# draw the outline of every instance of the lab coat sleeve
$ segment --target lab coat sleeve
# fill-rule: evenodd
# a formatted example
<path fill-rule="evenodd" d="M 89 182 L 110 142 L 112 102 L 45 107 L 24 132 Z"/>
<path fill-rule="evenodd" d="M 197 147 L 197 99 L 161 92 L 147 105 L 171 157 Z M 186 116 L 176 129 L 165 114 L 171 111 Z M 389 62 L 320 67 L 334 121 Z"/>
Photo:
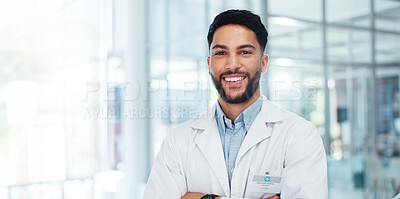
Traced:
<path fill-rule="evenodd" d="M 284 199 L 295 198 L 318 199 L 328 199 L 327 176 L 327 162 L 322 140 L 315 126 L 310 122 L 306 122 L 294 128 L 287 147 L 285 162 L 285 167 L 283 170 L 283 186 L 281 192 L 281 198 Z"/>
<path fill-rule="evenodd" d="M 184 175 L 180 158 L 179 152 L 176 147 L 174 137 L 171 132 L 166 138 L 163 143 L 161 148 L 154 162 L 145 190 L 144 194 L 143 199 L 179 199 L 185 194 L 187 189 Z"/>

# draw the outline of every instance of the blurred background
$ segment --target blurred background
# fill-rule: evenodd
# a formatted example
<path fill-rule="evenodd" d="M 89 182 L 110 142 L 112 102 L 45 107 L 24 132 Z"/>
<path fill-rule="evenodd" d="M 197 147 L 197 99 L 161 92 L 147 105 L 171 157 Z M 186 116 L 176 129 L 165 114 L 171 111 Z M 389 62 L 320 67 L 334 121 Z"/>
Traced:
<path fill-rule="evenodd" d="M 324 142 L 328 160 L 329 198 L 389 199 L 400 189 L 400 0 L 223 0 L 217 1 L 199 0 L 15 0 L 0 2 L 0 199 L 85 199 L 140 198 L 154 159 L 169 128 L 205 112 L 217 99 L 217 94 L 209 78 L 206 60 L 208 53 L 206 38 L 208 27 L 215 15 L 229 8 L 248 9 L 260 15 L 270 34 L 266 52 L 271 56 L 268 71 L 262 77 L 261 85 L 262 93 L 275 103 L 313 122 L 317 127 Z"/>

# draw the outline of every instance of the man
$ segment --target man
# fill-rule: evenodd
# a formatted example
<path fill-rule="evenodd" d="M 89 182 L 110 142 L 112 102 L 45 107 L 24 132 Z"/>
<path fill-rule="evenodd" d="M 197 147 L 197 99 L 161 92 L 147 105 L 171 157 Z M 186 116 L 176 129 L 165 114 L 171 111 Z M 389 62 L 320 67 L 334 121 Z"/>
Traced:
<path fill-rule="evenodd" d="M 267 41 L 268 33 L 261 21 L 259 16 L 244 10 L 228 10 L 218 15 L 210 26 L 208 37 L 209 50 L 210 54 L 207 60 L 210 75 L 219 95 L 218 101 L 204 117 L 191 120 L 173 129 L 165 140 L 154 163 L 144 195 L 144 199 L 176 199 L 249 198 L 309 198 L 322 199 L 327 198 L 327 176 L 326 159 L 322 141 L 314 125 L 292 113 L 283 110 L 269 102 L 266 98 L 260 95 L 259 81 L 261 73 L 266 71 L 269 56 L 263 54 Z"/>

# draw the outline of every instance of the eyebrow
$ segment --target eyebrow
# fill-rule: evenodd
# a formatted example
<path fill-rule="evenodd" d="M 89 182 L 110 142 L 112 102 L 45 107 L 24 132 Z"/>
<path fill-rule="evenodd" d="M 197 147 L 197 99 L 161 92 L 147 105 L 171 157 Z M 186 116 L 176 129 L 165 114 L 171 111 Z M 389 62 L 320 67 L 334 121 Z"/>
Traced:
<path fill-rule="evenodd" d="M 239 46 L 235 49 L 237 49 L 250 48 L 255 49 L 257 48 L 253 45 L 249 44 L 244 44 Z M 224 45 L 216 44 L 218 45 L 213 46 L 212 49 L 220 48 L 223 49 L 228 49 L 228 47 Z"/>
<path fill-rule="evenodd" d="M 212 49 L 219 48 L 224 49 L 228 49 L 228 47 L 224 45 L 220 45 L 218 44 L 214 46 L 213 45 Z"/>
<path fill-rule="evenodd" d="M 237 47 L 237 49 L 250 48 L 251 48 L 255 50 L 256 48 L 256 47 L 250 44 L 245 44 L 243 45 L 239 45 L 241 46 Z"/>

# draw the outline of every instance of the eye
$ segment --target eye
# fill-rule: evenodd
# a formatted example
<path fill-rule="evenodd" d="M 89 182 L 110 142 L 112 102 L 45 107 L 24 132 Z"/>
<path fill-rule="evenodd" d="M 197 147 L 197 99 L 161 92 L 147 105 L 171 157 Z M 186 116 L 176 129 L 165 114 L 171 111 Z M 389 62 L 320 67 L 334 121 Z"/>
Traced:
<path fill-rule="evenodd" d="M 251 52 L 249 51 L 241 51 L 240 54 L 245 54 L 243 55 L 251 54 Z"/>
<path fill-rule="evenodd" d="M 226 53 L 222 51 L 218 51 L 220 52 L 217 52 L 213 55 L 224 55 Z"/>

